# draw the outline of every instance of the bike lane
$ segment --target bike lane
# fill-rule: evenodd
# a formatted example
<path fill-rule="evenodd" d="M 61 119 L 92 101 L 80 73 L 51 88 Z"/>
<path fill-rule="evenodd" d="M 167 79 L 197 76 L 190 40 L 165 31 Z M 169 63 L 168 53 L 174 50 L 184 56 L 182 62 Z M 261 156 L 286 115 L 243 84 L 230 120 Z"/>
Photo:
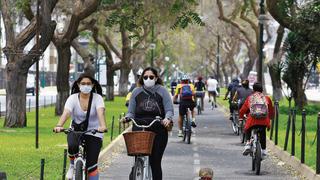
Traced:
<path fill-rule="evenodd" d="M 251 169 L 251 157 L 242 156 L 243 145 L 240 142 L 239 136 L 234 135 L 231 128 L 230 123 L 221 108 L 211 110 L 207 103 L 205 110 L 201 115 L 196 116 L 197 122 L 197 127 L 191 139 L 191 144 L 184 143 L 181 138 L 177 138 L 177 126 L 176 117 L 178 113 L 178 109 L 175 105 L 175 119 L 173 132 L 169 135 L 169 139 L 162 163 L 163 175 L 163 180 L 191 180 L 198 179 L 198 172 L 200 168 L 205 167 L 213 168 L 214 173 L 214 179 L 250 179 L 254 180 L 259 179 L 289 179 L 303 179 L 293 170 L 275 157 L 269 152 L 268 158 L 262 161 L 260 175 L 257 177 Z M 110 180 L 127 180 L 133 163 L 133 158 L 126 155 L 125 146 L 120 152 L 113 154 L 113 159 L 106 163 L 101 169 L 101 173 L 100 178 Z"/>

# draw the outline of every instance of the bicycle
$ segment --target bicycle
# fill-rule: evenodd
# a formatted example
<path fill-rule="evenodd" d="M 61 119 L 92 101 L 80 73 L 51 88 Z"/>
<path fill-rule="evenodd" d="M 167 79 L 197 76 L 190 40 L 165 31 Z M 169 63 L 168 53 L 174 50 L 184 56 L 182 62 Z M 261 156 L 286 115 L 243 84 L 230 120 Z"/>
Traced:
<path fill-rule="evenodd" d="M 255 171 L 255 174 L 258 175 L 260 174 L 261 163 L 262 159 L 262 150 L 260 140 L 260 131 L 262 131 L 263 130 L 259 127 L 256 127 L 251 130 L 251 150 L 250 155 L 252 158 L 252 171 Z"/>
<path fill-rule="evenodd" d="M 239 121 L 238 103 L 239 102 L 236 102 L 232 101 L 231 103 L 232 109 L 233 107 L 232 119 L 231 123 L 232 129 L 234 133 L 234 134 L 239 135 L 240 130 Z"/>
<path fill-rule="evenodd" d="M 185 142 L 187 139 L 187 144 L 190 144 L 191 142 L 192 127 L 191 125 L 190 114 L 191 112 L 189 108 L 188 107 L 185 116 L 184 114 L 183 121 L 183 141 Z"/>
<path fill-rule="evenodd" d="M 239 121 L 239 132 L 240 142 L 243 143 L 245 142 L 245 135 L 244 128 L 246 121 L 246 115 L 242 121 Z"/>
<path fill-rule="evenodd" d="M 202 104 L 203 91 L 196 91 L 196 105 L 198 114 L 199 116 L 202 112 L 202 107 L 203 109 Z"/>
<path fill-rule="evenodd" d="M 158 116 L 148 125 L 138 125 L 134 119 L 130 118 L 134 125 L 142 129 L 141 131 L 137 131 L 129 132 L 123 134 L 125 141 L 127 149 L 127 152 L 129 156 L 135 156 L 135 161 L 130 174 L 129 179 L 132 180 L 152 180 L 152 174 L 151 167 L 149 161 L 149 157 L 147 156 L 151 155 L 155 133 L 154 133 L 150 131 L 145 131 L 146 128 L 150 128 L 155 122 L 161 122 L 161 120 L 159 116 Z"/>
<path fill-rule="evenodd" d="M 96 129 L 93 129 L 85 131 L 75 131 L 71 128 L 67 129 L 62 129 L 61 133 L 62 132 L 65 132 L 63 133 L 68 134 L 72 132 L 79 135 L 79 142 L 80 140 L 79 147 L 79 152 L 77 157 L 75 158 L 74 162 L 74 166 L 73 179 L 76 180 L 86 180 L 88 175 L 87 171 L 86 170 L 86 154 L 84 150 L 86 145 L 84 140 L 82 139 L 85 134 L 88 133 L 96 134 L 97 133 L 105 133 L 108 131 L 101 132 Z"/>

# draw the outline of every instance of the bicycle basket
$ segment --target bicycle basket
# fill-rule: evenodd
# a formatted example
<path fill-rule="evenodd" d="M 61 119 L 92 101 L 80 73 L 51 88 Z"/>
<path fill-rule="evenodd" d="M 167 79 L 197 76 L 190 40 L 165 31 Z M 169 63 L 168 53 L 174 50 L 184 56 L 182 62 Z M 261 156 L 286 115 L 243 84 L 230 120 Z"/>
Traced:
<path fill-rule="evenodd" d="M 155 133 L 148 131 L 135 131 L 131 132 L 128 132 L 123 134 L 127 150 L 127 154 L 130 156 L 146 156 L 151 155 Z"/>

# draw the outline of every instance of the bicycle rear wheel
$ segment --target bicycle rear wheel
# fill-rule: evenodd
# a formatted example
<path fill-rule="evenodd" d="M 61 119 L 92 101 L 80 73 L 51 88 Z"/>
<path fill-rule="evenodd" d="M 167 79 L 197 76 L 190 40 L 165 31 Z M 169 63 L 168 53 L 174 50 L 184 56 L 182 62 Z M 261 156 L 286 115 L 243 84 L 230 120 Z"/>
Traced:
<path fill-rule="evenodd" d="M 83 174 L 84 169 L 84 165 L 82 161 L 77 161 L 75 167 L 76 165 L 75 172 L 75 180 L 83 180 L 84 172 Z"/>
<path fill-rule="evenodd" d="M 144 179 L 143 175 L 144 177 L 144 169 L 143 165 L 144 163 L 142 159 L 140 158 L 136 158 L 136 159 L 133 169 L 132 180 L 142 180 Z"/>
<path fill-rule="evenodd" d="M 262 159 L 261 154 L 262 156 L 261 150 L 261 146 L 260 142 L 256 142 L 256 146 L 255 159 L 255 174 L 258 175 L 260 174 L 261 160 Z"/>
<path fill-rule="evenodd" d="M 190 121 L 188 124 L 187 137 L 187 143 L 190 144 L 191 142 L 191 135 L 192 133 Z"/>
<path fill-rule="evenodd" d="M 245 122 L 241 121 L 239 123 L 239 132 L 240 142 L 243 143 L 244 143 L 245 138 L 244 129 L 244 123 Z"/>

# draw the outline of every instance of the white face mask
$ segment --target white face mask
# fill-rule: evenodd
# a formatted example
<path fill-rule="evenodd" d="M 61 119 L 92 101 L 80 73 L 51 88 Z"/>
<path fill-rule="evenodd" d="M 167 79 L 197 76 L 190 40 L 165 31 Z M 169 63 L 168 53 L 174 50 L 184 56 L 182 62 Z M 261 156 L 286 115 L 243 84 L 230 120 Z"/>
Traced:
<path fill-rule="evenodd" d="M 80 87 L 79 87 L 81 92 L 85 94 L 87 94 L 91 92 L 92 88 L 92 86 L 90 85 L 80 85 Z"/>
<path fill-rule="evenodd" d="M 149 77 L 147 80 L 143 79 L 144 85 L 147 87 L 153 87 L 155 85 L 156 79 L 151 80 Z"/>

